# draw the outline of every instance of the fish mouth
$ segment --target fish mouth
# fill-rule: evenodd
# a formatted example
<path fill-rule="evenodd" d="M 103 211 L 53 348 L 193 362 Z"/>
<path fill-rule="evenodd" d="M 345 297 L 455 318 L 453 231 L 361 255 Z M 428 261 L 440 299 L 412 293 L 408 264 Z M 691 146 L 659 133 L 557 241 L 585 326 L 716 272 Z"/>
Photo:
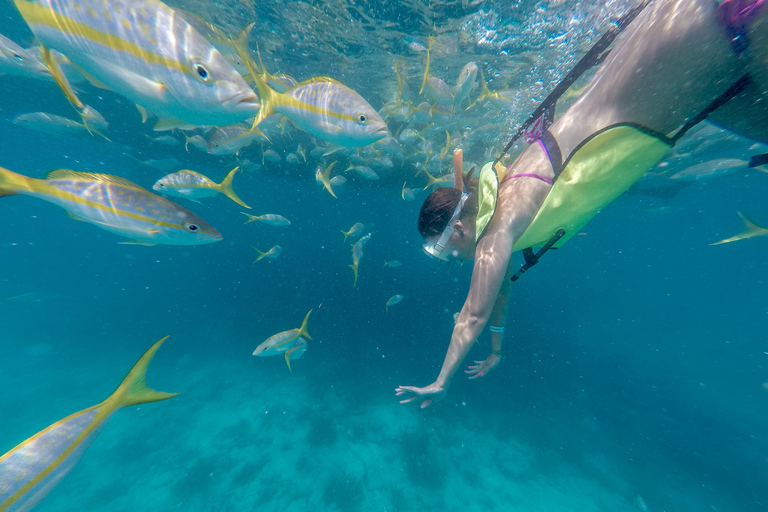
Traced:
<path fill-rule="evenodd" d="M 201 243 L 213 243 L 218 242 L 223 240 L 223 236 L 217 231 L 213 233 L 207 233 L 200 237 L 201 241 Z"/>
<path fill-rule="evenodd" d="M 225 103 L 231 106 L 234 110 L 243 111 L 254 111 L 259 109 L 260 105 L 259 99 L 255 92 L 248 90 L 250 91 L 238 93 L 224 100 Z"/>

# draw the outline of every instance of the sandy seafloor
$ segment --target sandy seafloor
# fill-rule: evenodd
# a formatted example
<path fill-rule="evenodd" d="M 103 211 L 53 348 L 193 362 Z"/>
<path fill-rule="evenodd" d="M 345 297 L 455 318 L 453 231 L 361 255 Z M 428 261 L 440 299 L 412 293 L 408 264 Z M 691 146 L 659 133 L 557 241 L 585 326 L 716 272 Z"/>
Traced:
<path fill-rule="evenodd" d="M 338 201 L 321 191 L 313 179 L 315 165 L 299 171 L 282 164 L 237 176 L 235 188 L 256 213 L 280 213 L 293 221 L 289 228 L 242 223 L 241 209 L 221 195 L 198 204 L 178 199 L 224 233 L 223 243 L 193 247 L 119 245 L 114 235 L 69 218 L 56 207 L 27 196 L 0 199 L 0 454 L 60 418 L 105 399 L 148 346 L 170 334 L 148 370 L 148 383 L 158 390 L 182 393 L 172 400 L 120 410 L 77 466 L 35 511 L 460 511 L 765 511 L 768 507 L 768 300 L 766 294 L 768 238 L 759 238 L 718 246 L 707 245 L 742 230 L 737 210 L 768 226 L 768 176 L 755 170 L 694 182 L 669 199 L 626 194 L 514 285 L 503 363 L 489 376 L 471 382 L 458 374 L 445 400 L 425 410 L 398 403 L 393 390 L 399 385 L 426 385 L 436 377 L 450 336 L 453 313 L 461 309 L 472 267 L 436 265 L 420 252 L 415 220 L 423 195 L 404 203 L 397 179 L 380 185 L 351 181 Z M 16 127 L 8 119 L 22 111 L 68 109 L 53 86 L 0 76 L 6 94 L 1 109 L 2 166 L 36 177 L 57 166 L 123 175 L 149 187 L 164 172 L 138 167 L 117 147 L 99 139 L 46 136 Z M 282 358 L 254 358 L 251 351 L 271 334 L 298 326 L 310 308 L 310 348 L 289 373 Z M 188 165 L 223 177 L 232 159 L 141 146 L 138 134 L 130 145 L 137 156 L 160 158 L 168 151 Z M 360 220 L 372 234 L 353 290 L 349 251 L 339 232 Z M 253 245 L 263 250 L 277 243 L 283 247 L 281 258 L 254 263 Z M 468 359 L 486 358 L 490 342 L 486 332 Z M 385 312 L 385 300 L 399 292 L 405 299 Z M 403 266 L 383 267 L 394 258 Z"/>

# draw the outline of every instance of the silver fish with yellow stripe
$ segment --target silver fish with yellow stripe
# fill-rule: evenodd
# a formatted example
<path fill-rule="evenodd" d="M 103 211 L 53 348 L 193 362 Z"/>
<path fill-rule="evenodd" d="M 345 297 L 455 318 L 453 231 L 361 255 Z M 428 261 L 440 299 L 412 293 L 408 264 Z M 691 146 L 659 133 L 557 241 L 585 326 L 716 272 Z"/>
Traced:
<path fill-rule="evenodd" d="M 151 347 L 134 366 L 113 394 L 101 403 L 65 417 L 24 441 L 0 457 L 0 512 L 25 512 L 30 510 L 44 498 L 75 465 L 100 433 L 116 410 L 121 408 L 151 402 L 166 400 L 179 394 L 155 391 L 147 386 L 145 378 L 148 365 L 156 352 L 165 340 L 167 336 Z"/>
<path fill-rule="evenodd" d="M 273 335 L 263 342 L 254 350 L 253 355 L 263 357 L 276 355 L 284 353 L 285 359 L 289 369 L 291 372 L 290 360 L 294 360 L 300 358 L 307 349 L 307 339 L 312 340 L 307 330 L 308 319 L 312 311 L 311 309 L 306 315 L 300 328 L 287 330 Z"/>
<path fill-rule="evenodd" d="M 242 31 L 237 40 L 238 53 L 246 65 L 257 87 L 261 104 L 261 108 L 253 123 L 252 132 L 265 119 L 275 113 L 283 114 L 302 130 L 322 140 L 348 147 L 359 147 L 371 144 L 385 137 L 388 133 L 386 124 L 376 110 L 358 93 L 330 77 L 316 77 L 299 83 L 281 93 L 270 87 L 265 81 L 247 46 L 248 35 L 253 24 Z"/>
<path fill-rule="evenodd" d="M 240 205 L 247 208 L 251 208 L 240 199 L 234 191 L 232 183 L 235 173 L 239 170 L 239 166 L 231 170 L 221 182 L 217 184 L 209 178 L 197 172 L 185 169 L 179 171 L 165 176 L 156 182 L 153 186 L 154 190 L 178 197 L 183 197 L 194 200 L 204 197 L 210 197 L 220 193 L 225 195 Z"/>
<path fill-rule="evenodd" d="M 190 211 L 123 178 L 104 174 L 84 173 L 61 169 L 53 171 L 44 180 L 27 177 L 0 167 L 0 197 L 17 194 L 31 195 L 62 207 L 75 219 L 87 222 L 106 230 L 126 237 L 132 242 L 145 244 L 198 245 L 220 241 L 223 237 L 215 228 Z"/>
<path fill-rule="evenodd" d="M 242 77 L 214 46 L 172 9 L 158 0 L 14 0 L 19 11 L 44 48 L 43 56 L 49 48 L 61 52 L 94 83 L 107 87 L 160 116 L 178 119 L 194 125 L 230 125 L 253 116 L 259 108 L 257 96 L 247 85 Z M 54 60 L 46 57 L 46 63 L 69 99 L 77 108 L 83 108 Z"/>

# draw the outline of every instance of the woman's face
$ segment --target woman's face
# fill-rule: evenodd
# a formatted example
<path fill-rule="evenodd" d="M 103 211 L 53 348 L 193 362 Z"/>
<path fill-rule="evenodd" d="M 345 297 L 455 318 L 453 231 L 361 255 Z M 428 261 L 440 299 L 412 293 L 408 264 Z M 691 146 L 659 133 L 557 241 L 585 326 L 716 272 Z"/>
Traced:
<path fill-rule="evenodd" d="M 461 221 L 457 221 L 454 230 L 440 255 L 440 259 L 447 261 L 469 261 L 474 258 L 475 250 L 475 244 L 474 231 L 466 227 Z M 439 238 L 438 234 L 425 240 L 429 244 L 435 244 Z"/>

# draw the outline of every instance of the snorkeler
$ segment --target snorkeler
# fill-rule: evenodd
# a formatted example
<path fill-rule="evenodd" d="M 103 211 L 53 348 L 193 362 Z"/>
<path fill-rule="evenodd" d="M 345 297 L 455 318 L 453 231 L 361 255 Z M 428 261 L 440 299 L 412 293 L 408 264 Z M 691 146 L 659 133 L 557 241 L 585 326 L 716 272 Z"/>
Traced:
<path fill-rule="evenodd" d="M 434 190 L 423 203 L 417 224 L 427 253 L 444 261 L 475 259 L 469 292 L 455 325 L 445 359 L 436 381 L 426 387 L 400 386 L 396 391 L 403 404 L 420 399 L 422 409 L 445 397 L 450 383 L 473 343 L 490 320 L 492 349 L 488 357 L 465 370 L 471 380 L 487 374 L 499 364 L 512 277 L 518 277 L 512 264 L 512 252 L 523 248 L 528 268 L 537 261 L 531 247 L 559 246 L 576 233 L 599 209 L 612 201 L 658 162 L 686 131 L 705 118 L 718 125 L 757 141 L 768 142 L 768 0 L 659 0 L 637 9 L 640 13 L 625 29 L 610 52 L 594 60 L 603 63 L 579 99 L 550 125 L 551 107 L 525 133 L 529 145 L 509 167 L 499 159 L 484 166 L 475 184 L 457 179 L 455 187 Z"/>

